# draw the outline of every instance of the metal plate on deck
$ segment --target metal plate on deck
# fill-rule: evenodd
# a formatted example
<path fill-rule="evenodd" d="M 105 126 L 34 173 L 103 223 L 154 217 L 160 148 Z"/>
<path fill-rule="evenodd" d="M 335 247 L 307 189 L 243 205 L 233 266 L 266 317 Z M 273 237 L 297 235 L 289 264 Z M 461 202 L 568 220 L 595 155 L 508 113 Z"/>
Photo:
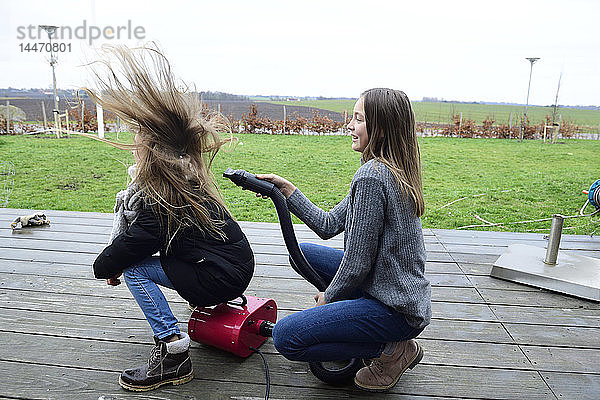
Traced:
<path fill-rule="evenodd" d="M 600 259 L 577 255 L 571 253 L 567 251 L 559 251 L 557 265 L 548 265 L 544 263 L 546 252 L 544 248 L 520 244 L 511 244 L 506 252 L 502 254 L 494 264 L 490 276 L 514 282 L 520 283 L 595 301 L 600 301 Z"/>

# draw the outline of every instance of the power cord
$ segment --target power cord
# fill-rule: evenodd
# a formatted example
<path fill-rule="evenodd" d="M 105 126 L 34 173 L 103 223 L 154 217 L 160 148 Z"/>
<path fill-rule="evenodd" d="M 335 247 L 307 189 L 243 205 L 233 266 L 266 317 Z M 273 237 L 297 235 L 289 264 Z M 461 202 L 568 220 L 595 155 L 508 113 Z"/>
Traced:
<path fill-rule="evenodd" d="M 263 361 L 264 362 L 266 379 L 266 385 L 265 400 L 269 400 L 270 386 L 270 378 L 268 366 L 267 361 L 263 354 L 257 349 L 253 347 L 249 347 L 249 349 L 258 354 L 259 354 Z"/>

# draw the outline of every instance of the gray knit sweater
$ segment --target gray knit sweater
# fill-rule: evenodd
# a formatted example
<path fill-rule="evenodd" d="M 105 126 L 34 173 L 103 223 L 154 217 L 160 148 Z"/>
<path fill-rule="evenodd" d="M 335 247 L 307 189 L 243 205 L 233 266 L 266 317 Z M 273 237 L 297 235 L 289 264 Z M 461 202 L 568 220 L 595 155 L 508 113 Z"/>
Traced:
<path fill-rule="evenodd" d="M 344 255 L 339 268 L 331 283 L 325 291 L 325 300 L 329 302 L 345 299 L 358 287 L 383 303 L 404 314 L 409 324 L 417 329 L 428 325 L 431 317 L 430 284 L 424 275 L 426 256 L 420 218 L 414 216 L 414 206 L 401 192 L 392 174 L 384 164 L 371 160 L 362 165 L 354 175 L 349 194 L 329 212 L 325 212 L 311 202 L 300 190 L 296 189 L 287 200 L 289 209 L 323 239 L 328 239 L 344 231 Z"/>

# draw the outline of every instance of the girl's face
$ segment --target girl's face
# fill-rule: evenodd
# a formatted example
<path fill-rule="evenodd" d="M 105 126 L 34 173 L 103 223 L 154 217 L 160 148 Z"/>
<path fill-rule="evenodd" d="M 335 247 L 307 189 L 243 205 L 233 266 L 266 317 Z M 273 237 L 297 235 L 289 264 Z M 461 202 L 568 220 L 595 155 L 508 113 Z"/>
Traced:
<path fill-rule="evenodd" d="M 352 138 L 352 150 L 359 152 L 363 152 L 368 143 L 368 135 L 366 125 L 365 115 L 364 108 L 364 97 L 359 98 L 354 107 L 352 120 L 350 122 L 347 127 L 350 131 Z"/>

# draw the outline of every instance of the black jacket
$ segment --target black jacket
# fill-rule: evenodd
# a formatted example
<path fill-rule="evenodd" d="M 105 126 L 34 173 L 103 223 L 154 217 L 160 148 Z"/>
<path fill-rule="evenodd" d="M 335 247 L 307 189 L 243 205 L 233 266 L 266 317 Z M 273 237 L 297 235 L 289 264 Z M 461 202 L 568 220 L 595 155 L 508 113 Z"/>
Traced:
<path fill-rule="evenodd" d="M 191 227 L 177 233 L 166 252 L 166 235 L 152 209 L 148 205 L 139 212 L 137 217 L 125 232 L 115 238 L 112 244 L 106 247 L 95 260 L 93 267 L 95 278 L 106 279 L 117 275 L 160 250 L 160 259 L 162 267 L 179 295 L 192 304 L 199 306 L 215 305 L 239 297 L 247 287 L 252 277 L 254 268 L 254 256 L 247 239 L 237 223 L 227 215 L 224 220 L 223 233 L 227 236 L 225 240 L 216 239 L 206 235 L 196 227 Z M 216 210 L 209 207 L 213 220 L 219 216 Z"/>

